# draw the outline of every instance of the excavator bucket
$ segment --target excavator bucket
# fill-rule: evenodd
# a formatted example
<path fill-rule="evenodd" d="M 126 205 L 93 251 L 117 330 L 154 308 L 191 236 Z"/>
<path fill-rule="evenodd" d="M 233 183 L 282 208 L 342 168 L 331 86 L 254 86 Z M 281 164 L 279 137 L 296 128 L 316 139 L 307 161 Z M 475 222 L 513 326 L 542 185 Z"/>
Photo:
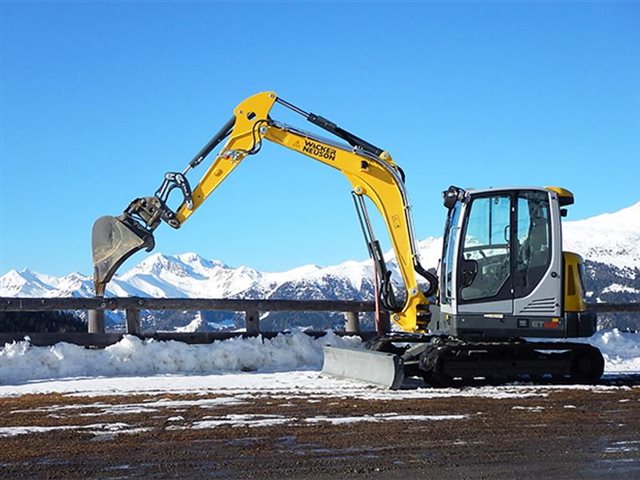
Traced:
<path fill-rule="evenodd" d="M 92 251 L 94 267 L 94 284 L 96 296 L 103 296 L 106 286 L 121 265 L 135 253 L 143 249 L 152 250 L 155 244 L 152 233 L 132 220 L 122 217 L 103 216 L 95 221 L 92 231 Z"/>
<path fill-rule="evenodd" d="M 324 346 L 324 360 L 322 374 L 341 378 L 352 379 L 383 386 L 390 389 L 399 389 L 404 379 L 404 371 L 402 359 L 397 355 L 389 353 L 375 351 Z"/>

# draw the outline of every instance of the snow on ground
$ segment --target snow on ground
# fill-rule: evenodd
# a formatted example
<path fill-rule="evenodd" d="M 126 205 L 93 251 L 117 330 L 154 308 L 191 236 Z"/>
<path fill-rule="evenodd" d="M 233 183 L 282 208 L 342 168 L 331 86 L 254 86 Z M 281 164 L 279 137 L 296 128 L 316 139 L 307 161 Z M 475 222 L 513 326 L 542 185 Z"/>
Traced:
<path fill-rule="evenodd" d="M 217 393 L 239 397 L 270 395 L 307 395 L 310 399 L 336 396 L 383 399 L 388 398 L 427 398 L 467 394 L 457 389 L 436 389 L 418 388 L 393 392 L 354 382 L 324 377 L 319 374 L 322 363 L 322 344 L 354 347 L 361 343 L 358 337 L 341 338 L 329 332 L 324 338 L 314 339 L 299 331 L 267 340 L 256 338 L 238 338 L 205 345 L 190 345 L 179 342 L 143 341 L 133 336 L 126 336 L 118 343 L 103 349 L 89 349 L 62 342 L 52 347 L 34 347 L 27 340 L 5 344 L 0 350 L 0 396 L 56 392 L 84 395 L 125 395 L 135 393 Z M 605 372 L 610 374 L 640 372 L 640 335 L 621 332 L 615 329 L 600 332 L 585 341 L 601 349 L 606 363 Z M 529 392 L 525 387 L 481 387 L 468 395 L 510 398 L 541 394 L 545 390 L 539 387 Z"/>
<path fill-rule="evenodd" d="M 308 424 L 318 424 L 325 423 L 335 425 L 341 425 L 365 422 L 370 423 L 375 423 L 387 421 L 411 421 L 415 422 L 432 421 L 460 420 L 468 418 L 468 415 L 402 415 L 395 413 L 384 413 L 380 414 L 352 416 L 330 417 L 320 415 L 302 419 L 294 418 L 283 415 L 255 415 L 233 414 L 218 416 L 210 416 L 205 420 L 196 422 L 189 426 L 181 425 L 167 427 L 167 430 L 208 429 L 226 425 L 255 427 L 294 424 L 300 422 Z M 0 427 L 0 437 L 3 431 Z"/>
<path fill-rule="evenodd" d="M 116 423 L 99 423 L 87 425 L 69 425 L 47 426 L 28 426 L 6 427 L 0 427 L 0 438 L 7 437 L 12 437 L 20 435 L 24 435 L 42 433 L 65 430 L 69 430 L 84 431 L 97 436 L 102 435 L 106 432 L 112 434 L 139 433 L 151 430 L 147 428 L 137 428 L 121 422 Z"/>

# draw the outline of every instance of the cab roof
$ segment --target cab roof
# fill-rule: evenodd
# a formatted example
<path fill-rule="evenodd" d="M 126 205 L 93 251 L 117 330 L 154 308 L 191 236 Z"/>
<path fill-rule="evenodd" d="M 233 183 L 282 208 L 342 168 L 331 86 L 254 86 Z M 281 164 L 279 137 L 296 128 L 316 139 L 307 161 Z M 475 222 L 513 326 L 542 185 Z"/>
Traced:
<path fill-rule="evenodd" d="M 502 192 L 526 190 L 541 191 L 551 191 L 557 194 L 560 206 L 563 207 L 573 204 L 575 200 L 572 192 L 562 187 L 552 186 L 538 187 L 540 186 L 521 186 L 515 187 L 506 187 L 482 189 L 465 189 L 466 192 L 473 195 L 492 192 Z"/>

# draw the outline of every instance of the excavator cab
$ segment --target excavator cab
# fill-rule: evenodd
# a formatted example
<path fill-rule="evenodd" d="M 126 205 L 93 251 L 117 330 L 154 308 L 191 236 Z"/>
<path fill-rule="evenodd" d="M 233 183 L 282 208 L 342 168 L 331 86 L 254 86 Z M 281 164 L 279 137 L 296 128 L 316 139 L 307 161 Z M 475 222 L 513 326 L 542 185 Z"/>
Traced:
<path fill-rule="evenodd" d="M 585 311 L 581 261 L 578 255 L 562 252 L 561 221 L 565 206 L 573 203 L 573 195 L 565 189 L 536 187 L 480 190 L 465 190 L 451 186 L 444 194 L 445 205 L 448 210 L 440 269 L 439 315 L 435 316 L 435 325 L 431 326 L 433 332 L 463 337 L 487 338 L 591 336 L 595 331 L 595 315 Z M 577 264 L 574 269 L 566 266 Z M 566 311 L 571 304 L 573 311 Z"/>

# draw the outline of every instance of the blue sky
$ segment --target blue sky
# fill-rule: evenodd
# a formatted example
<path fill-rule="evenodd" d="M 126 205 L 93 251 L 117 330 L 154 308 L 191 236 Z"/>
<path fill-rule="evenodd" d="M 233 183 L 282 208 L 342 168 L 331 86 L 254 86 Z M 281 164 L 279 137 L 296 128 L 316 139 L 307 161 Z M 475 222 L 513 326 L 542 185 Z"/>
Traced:
<path fill-rule="evenodd" d="M 91 273 L 90 230 L 97 216 L 119 214 L 134 197 L 153 194 L 166 171 L 180 170 L 224 122 L 238 102 L 257 91 L 274 90 L 285 99 L 329 119 L 390 152 L 406 172 L 418 238 L 442 234 L 444 212 L 439 193 L 451 184 L 479 188 L 509 185 L 562 185 L 577 195 L 569 218 L 578 219 L 626 207 L 640 200 L 640 3 L 306 3 L 2 2 L 1 11 L 0 275 L 13 268 L 28 268 L 48 274 Z M 156 231 L 157 251 L 174 254 L 191 250 L 234 266 L 247 265 L 263 270 L 278 271 L 309 263 L 327 265 L 366 257 L 346 181 L 338 172 L 270 144 L 257 156 L 249 157 L 179 232 L 163 225 Z M 309 130 L 302 118 L 291 117 L 280 109 L 273 115 Z M 204 164 L 189 178 L 194 185 L 204 171 Z"/>

